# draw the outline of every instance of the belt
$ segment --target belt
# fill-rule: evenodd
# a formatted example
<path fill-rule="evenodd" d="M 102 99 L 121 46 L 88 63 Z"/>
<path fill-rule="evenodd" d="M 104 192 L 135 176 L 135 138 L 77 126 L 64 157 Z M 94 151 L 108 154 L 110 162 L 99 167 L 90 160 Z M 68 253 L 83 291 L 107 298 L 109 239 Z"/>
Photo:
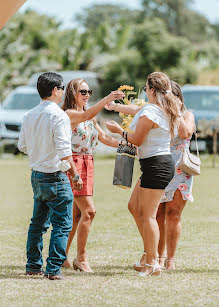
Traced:
<path fill-rule="evenodd" d="M 52 173 L 48 173 L 37 171 L 36 171 L 32 169 L 32 171 L 39 173 L 41 173 L 47 175 L 57 175 L 62 173 L 62 171 L 57 171 Z"/>

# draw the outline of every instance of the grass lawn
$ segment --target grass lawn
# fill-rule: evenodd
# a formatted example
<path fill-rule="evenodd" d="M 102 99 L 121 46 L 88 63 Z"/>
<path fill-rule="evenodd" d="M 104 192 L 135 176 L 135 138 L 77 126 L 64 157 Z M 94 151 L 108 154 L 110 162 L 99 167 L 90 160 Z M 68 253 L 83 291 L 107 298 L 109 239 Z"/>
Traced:
<path fill-rule="evenodd" d="M 209 157 L 203 156 L 202 175 L 194 179 L 194 203 L 188 203 L 182 217 L 183 230 L 178 247 L 176 259 L 177 271 L 169 273 L 164 271 L 161 275 L 147 278 L 138 277 L 132 268 L 132 264 L 141 257 L 143 247 L 135 223 L 128 211 L 127 204 L 132 190 L 124 190 L 112 186 L 112 178 L 114 166 L 114 159 L 95 159 L 95 191 L 94 200 L 97 212 L 90 234 L 87 248 L 90 264 L 96 273 L 88 275 L 69 269 L 63 269 L 63 274 L 69 276 L 69 280 L 61 281 L 51 281 L 38 277 L 25 277 L 25 268 L 26 258 L 25 251 L 27 232 L 32 212 L 33 202 L 30 181 L 30 172 L 27 158 L 4 159 L 0 160 L 1 173 L 0 180 L 1 191 L 0 198 L 0 306 L 218 306 L 218 266 L 217 259 L 219 242 L 218 241 L 219 168 L 219 161 L 217 161 L 217 168 L 211 168 L 211 162 Z M 44 238 L 44 261 L 47 258 L 50 229 Z M 75 241 L 70 250 L 70 260 L 72 261 L 76 254 Z M 135 167 L 134 184 L 140 173 L 138 162 L 136 160 Z"/>

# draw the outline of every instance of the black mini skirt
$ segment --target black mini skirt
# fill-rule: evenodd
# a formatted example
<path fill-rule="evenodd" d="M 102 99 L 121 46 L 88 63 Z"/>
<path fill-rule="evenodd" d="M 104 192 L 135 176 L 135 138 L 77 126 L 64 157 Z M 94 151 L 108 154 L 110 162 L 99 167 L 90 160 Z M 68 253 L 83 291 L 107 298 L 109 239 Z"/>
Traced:
<path fill-rule="evenodd" d="M 175 169 L 175 164 L 173 160 L 171 155 L 157 155 L 159 156 L 155 156 L 139 160 L 142 173 L 141 177 L 140 178 L 141 182 L 140 186 L 144 188 L 157 189 L 165 189 L 166 187 L 172 179 L 174 175 Z"/>

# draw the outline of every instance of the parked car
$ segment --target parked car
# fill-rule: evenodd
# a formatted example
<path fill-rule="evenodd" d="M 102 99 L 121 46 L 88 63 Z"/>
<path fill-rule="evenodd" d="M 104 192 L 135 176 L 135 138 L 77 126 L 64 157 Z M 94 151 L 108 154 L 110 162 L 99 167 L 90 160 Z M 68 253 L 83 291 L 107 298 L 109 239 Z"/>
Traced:
<path fill-rule="evenodd" d="M 34 108 L 40 101 L 40 97 L 38 93 L 36 88 L 31 87 L 27 86 L 19 86 L 9 94 L 3 102 L 0 109 L 0 145 L 5 149 L 3 150 L 9 152 L 18 153 L 17 144 L 19 136 L 20 130 L 24 115 L 32 108 Z"/>
<path fill-rule="evenodd" d="M 219 123 L 219 86 L 207 86 L 189 85 L 185 85 L 182 89 L 183 95 L 185 102 L 186 107 L 192 111 L 194 115 L 197 128 L 199 128 L 201 123 L 200 121 L 214 121 L 217 117 Z M 213 139 L 211 134 L 207 136 L 199 137 L 198 140 L 198 145 L 199 151 L 203 151 L 212 152 L 213 148 Z M 196 149 L 195 141 L 193 136 L 191 143 L 190 149 L 194 152 Z M 219 136 L 217 146 L 219 152 Z"/>

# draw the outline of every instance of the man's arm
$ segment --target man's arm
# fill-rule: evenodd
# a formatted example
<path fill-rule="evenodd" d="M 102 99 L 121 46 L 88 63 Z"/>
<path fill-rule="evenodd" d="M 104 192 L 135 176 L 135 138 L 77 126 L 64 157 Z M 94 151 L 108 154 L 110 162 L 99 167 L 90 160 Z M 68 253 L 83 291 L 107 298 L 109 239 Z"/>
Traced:
<path fill-rule="evenodd" d="M 72 182 L 75 190 L 81 190 L 83 186 L 83 183 L 80 177 L 77 180 L 73 181 L 74 177 L 79 174 L 78 173 L 75 164 L 72 158 L 71 143 L 71 128 L 70 121 L 67 115 L 64 112 L 63 117 L 54 118 L 54 126 L 53 130 L 54 134 L 54 141 L 56 146 L 58 157 L 59 155 L 60 160 L 64 162 L 66 168 L 66 172 L 68 170 L 72 178 Z"/>
<path fill-rule="evenodd" d="M 25 138 L 24 127 L 24 122 L 21 127 L 21 129 L 18 142 L 18 147 L 19 151 L 23 152 L 23 153 L 27 154 L 27 151 Z"/>

